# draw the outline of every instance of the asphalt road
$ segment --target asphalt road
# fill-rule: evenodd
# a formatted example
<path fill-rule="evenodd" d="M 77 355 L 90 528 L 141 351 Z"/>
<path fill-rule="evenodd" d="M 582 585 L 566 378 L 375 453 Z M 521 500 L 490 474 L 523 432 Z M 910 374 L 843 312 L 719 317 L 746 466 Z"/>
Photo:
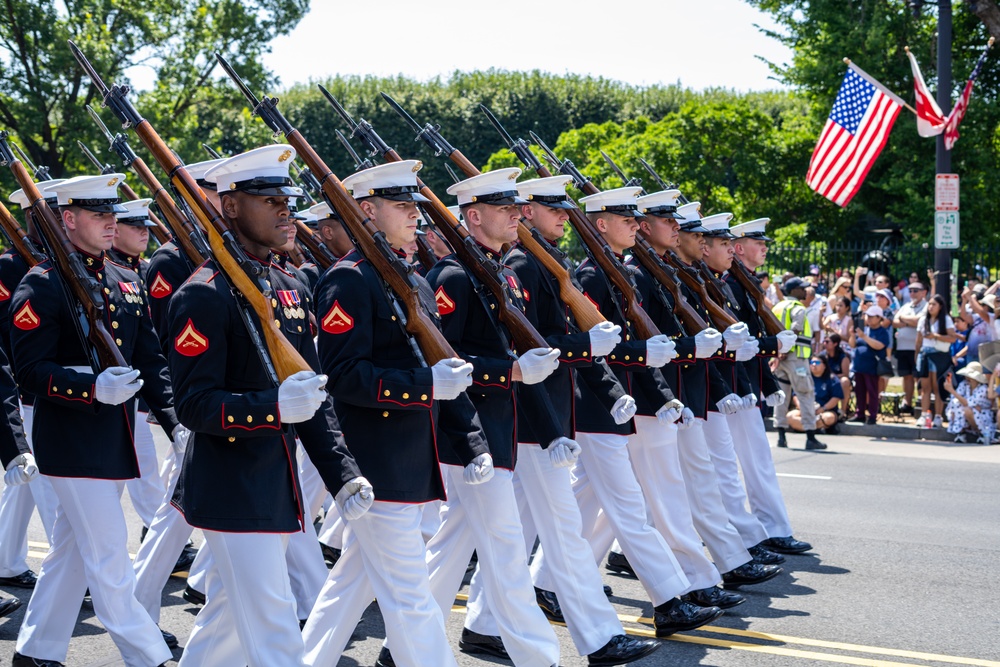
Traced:
<path fill-rule="evenodd" d="M 925 441 L 910 443 L 828 436 L 829 453 L 797 451 L 801 438 L 791 437 L 793 449 L 773 451 L 797 536 L 815 545 L 812 555 L 788 557 L 783 575 L 759 587 L 742 589 L 749 599 L 708 628 L 674 636 L 655 654 L 635 665 L 642 667 L 683 664 L 797 667 L 830 663 L 874 667 L 968 665 L 1000 667 L 1000 579 L 996 575 L 1000 552 L 1000 447 L 961 446 Z M 74 667 L 122 666 L 123 662 L 92 611 L 82 610 L 66 663 Z M 605 572 L 605 581 L 614 588 L 613 602 L 629 633 L 649 635 L 651 607 L 638 582 Z M 339 667 L 373 666 L 383 635 L 382 619 L 373 603 L 363 618 Z M 182 646 L 198 611 L 180 597 L 185 581 L 173 577 L 165 591 L 161 626 L 179 636 Z M 0 665 L 8 664 L 25 607 L 0 622 Z M 565 628 L 555 628 L 562 645 L 562 667 L 576 667 L 588 664 L 575 651 Z M 37 572 L 46 544 L 37 516 L 31 530 L 31 563 Z M 461 596 L 447 622 L 455 649 L 465 614 Z M 126 501 L 131 522 L 131 552 L 137 550 L 140 524 Z M 486 661 L 456 652 L 462 667 L 502 661 Z M 26 591 L 8 588 L 3 591 L 27 599 Z M 161 435 L 157 444 L 165 450 L 167 443 Z"/>

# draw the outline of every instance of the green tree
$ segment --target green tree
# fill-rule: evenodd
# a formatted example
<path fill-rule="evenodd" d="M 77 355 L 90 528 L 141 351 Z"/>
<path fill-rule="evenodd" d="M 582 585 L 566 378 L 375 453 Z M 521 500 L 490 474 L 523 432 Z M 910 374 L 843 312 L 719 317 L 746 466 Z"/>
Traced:
<path fill-rule="evenodd" d="M 213 51 L 223 51 L 251 80 L 267 81 L 267 73 L 260 67 L 258 56 L 267 51 L 272 37 L 289 32 L 308 10 L 308 0 L 56 0 L 8 0 L 0 24 L 0 121 L 37 164 L 50 166 L 53 176 L 69 175 L 81 168 L 91 170 L 74 143 L 81 138 L 95 147 L 106 145 L 85 112 L 84 104 L 99 106 L 101 100 L 69 51 L 67 39 L 77 43 L 106 82 L 129 83 L 122 73 L 134 66 L 150 66 L 158 72 L 154 86 L 140 96 L 137 106 L 166 140 L 190 161 L 204 158 L 198 143 L 215 136 L 198 136 L 207 128 L 231 124 L 239 115 L 238 94 L 225 82 L 212 76 Z M 101 114 L 112 131 L 121 127 L 108 111 Z M 6 173 L 4 183 L 13 183 Z"/>

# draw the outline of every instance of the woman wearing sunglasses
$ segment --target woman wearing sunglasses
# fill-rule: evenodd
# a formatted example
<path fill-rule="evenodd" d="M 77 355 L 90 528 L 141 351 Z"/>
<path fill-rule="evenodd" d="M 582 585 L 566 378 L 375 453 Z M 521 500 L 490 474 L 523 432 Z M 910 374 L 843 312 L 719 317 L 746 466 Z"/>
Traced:
<path fill-rule="evenodd" d="M 832 374 L 826 359 L 821 356 L 815 355 L 810 358 L 809 367 L 813 380 L 815 389 L 816 423 L 817 429 L 824 428 L 828 434 L 838 434 L 839 404 L 844 397 L 840 383 L 837 377 Z M 789 427 L 797 431 L 802 431 L 801 414 L 799 408 L 788 412 L 787 416 Z"/>

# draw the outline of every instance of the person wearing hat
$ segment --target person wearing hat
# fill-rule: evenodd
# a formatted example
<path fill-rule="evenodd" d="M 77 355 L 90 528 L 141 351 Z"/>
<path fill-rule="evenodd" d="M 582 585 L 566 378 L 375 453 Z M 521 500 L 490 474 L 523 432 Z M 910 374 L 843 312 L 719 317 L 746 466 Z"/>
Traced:
<path fill-rule="evenodd" d="M 554 563 L 554 583 L 545 585 L 546 592 L 554 589 L 577 650 L 593 665 L 622 664 L 648 654 L 657 648 L 652 642 L 627 638 L 602 590 L 601 580 L 587 543 L 583 540 L 580 514 L 573 499 L 569 471 L 581 451 L 568 424 L 560 420 L 549 399 L 543 382 L 560 367 L 561 348 L 544 348 L 522 352 L 514 366 L 508 352 L 510 335 L 497 325 L 485 302 L 479 304 L 471 276 L 453 255 L 441 259 L 428 278 L 435 285 L 445 333 L 458 349 L 489 358 L 498 367 L 490 373 L 476 371 L 471 391 L 496 457 L 500 446 L 507 455 L 498 464 L 508 476 L 514 468 L 540 539 Z M 468 230 L 488 258 L 499 261 L 501 247 L 516 240 L 521 207 L 529 201 L 520 197 L 515 180 L 522 170 L 508 167 L 472 177 L 448 187 L 448 193 L 456 197 Z M 514 273 L 505 267 L 503 272 L 518 306 L 531 299 Z M 531 422 L 529 443 L 517 437 L 523 448 L 515 445 L 515 398 L 521 423 Z M 571 339 L 565 354 L 588 355 L 593 351 L 581 349 L 582 338 Z M 489 594 L 494 619 L 502 627 L 504 614 L 494 594 Z M 539 593 L 550 614 L 556 602 Z M 486 577 L 488 564 L 480 562 L 481 577 Z M 612 341 L 618 332 L 606 328 Z"/>
<path fill-rule="evenodd" d="M 304 649 L 285 557 L 291 534 L 311 535 L 311 546 L 318 554 L 311 517 L 305 515 L 295 462 L 295 440 L 298 436 L 341 510 L 353 517 L 363 515 L 372 500 L 371 489 L 346 447 L 325 386 L 328 378 L 311 370 L 298 371 L 277 384 L 266 369 L 229 285 L 218 277 L 219 267 L 210 259 L 175 291 L 168 313 L 171 373 L 179 416 L 194 433 L 188 446 L 173 501 L 190 525 L 201 528 L 214 560 L 206 578 L 206 604 L 199 612 L 180 664 L 185 665 L 304 665 Z M 274 323 L 313 369 L 320 367 L 303 308 L 301 283 L 272 262 L 271 249 L 285 244 L 291 234 L 288 201 L 303 194 L 287 175 L 295 151 L 282 144 L 259 148 L 224 160 L 205 173 L 205 179 L 216 182 L 220 200 L 219 211 L 251 260 L 257 263 L 268 285 Z"/>
<path fill-rule="evenodd" d="M 950 373 L 944 381 L 944 388 L 951 395 L 946 408 L 946 415 L 948 419 L 948 433 L 954 435 L 956 443 L 967 443 L 967 434 L 977 438 L 981 444 L 992 444 L 995 431 L 995 423 L 992 410 L 993 398 L 989 396 L 990 379 L 979 362 L 973 361 L 955 373 L 965 378 L 955 387 Z"/>
<path fill-rule="evenodd" d="M 393 293 L 387 291 L 383 279 L 358 250 L 352 250 L 323 275 L 317 289 L 320 357 L 348 445 L 373 487 L 377 499 L 364 517 L 348 521 L 343 553 L 331 571 L 303 629 L 308 664 L 336 665 L 357 623 L 374 596 L 378 601 L 395 662 L 408 666 L 457 664 L 445 633 L 444 617 L 432 593 L 426 560 L 427 550 L 420 528 L 425 508 L 446 497 L 441 461 L 459 465 L 459 484 L 485 483 L 492 471 L 492 460 L 479 423 L 465 390 L 471 383 L 472 365 L 457 358 L 441 360 L 428 368 L 417 355 L 398 315 L 404 312 Z M 416 183 L 420 162 L 408 159 L 363 170 L 343 180 L 362 210 L 401 259 L 416 230 L 417 202 L 425 201 Z M 432 289 L 420 276 L 414 276 L 423 307 L 433 316 L 436 312 Z M 439 448 L 435 430 L 441 433 Z"/>
<path fill-rule="evenodd" d="M 802 553 L 811 549 L 811 544 L 794 538 L 787 510 L 778 481 L 764 422 L 762 411 L 739 411 L 730 423 L 736 453 L 739 459 L 750 508 L 764 526 L 768 537 L 761 545 L 771 551 L 786 554 Z M 770 359 L 790 350 L 796 339 L 794 332 L 782 331 L 773 336 L 769 336 L 757 311 L 758 294 L 749 294 L 731 270 L 724 277 L 733 294 L 736 315 L 747 324 L 749 331 L 759 342 L 759 354 L 744 363 L 754 394 L 764 403 L 773 406 L 782 403 L 785 397 L 768 363 Z M 752 274 L 765 264 L 770 239 L 766 234 L 767 218 L 760 218 L 733 226 L 728 230 L 733 236 L 733 262 L 740 262 Z"/>
<path fill-rule="evenodd" d="M 807 342 L 813 335 L 802 301 L 806 295 L 807 283 L 800 278 L 792 277 L 786 281 L 783 287 L 784 298 L 772 310 L 785 329 L 796 334 L 798 342 L 786 353 L 780 353 L 774 373 L 785 395 L 783 401 L 775 406 L 774 414 L 775 426 L 778 433 L 777 447 L 787 447 L 786 432 L 788 425 L 786 416 L 791 404 L 793 392 L 797 399 L 802 416 L 802 426 L 806 433 L 805 448 L 811 450 L 824 450 L 827 446 L 816 438 L 815 409 L 815 390 L 808 366 L 808 360 L 811 355 L 811 345 Z"/>
<path fill-rule="evenodd" d="M 5 487 L 0 495 L 0 585 L 32 589 L 38 578 L 27 562 L 28 547 L 27 532 L 33 511 L 36 507 L 50 544 L 58 501 L 46 478 L 40 477 L 31 484 Z M 8 359 L 13 358 L 10 343 L 11 314 L 10 300 L 19 283 L 29 270 L 28 264 L 12 245 L 0 255 L 0 346 Z M 31 449 L 31 431 L 33 414 L 34 396 L 22 388 L 19 388 L 22 416 L 27 444 Z M 32 219 L 31 204 L 20 188 L 9 196 L 10 201 L 19 205 L 27 218 L 27 233 L 35 242 L 36 246 L 41 247 Z M 55 194 L 42 192 L 45 201 L 58 217 L 58 206 Z M 44 182 L 49 186 L 59 183 L 60 179 Z"/>
<path fill-rule="evenodd" d="M 338 260 L 353 250 L 354 246 L 339 215 L 326 202 L 321 202 L 308 209 L 309 213 L 316 216 L 316 225 L 325 245 Z"/>
<path fill-rule="evenodd" d="M 48 479 L 59 501 L 52 542 L 19 633 L 12 665 L 62 664 L 86 588 L 90 589 L 95 612 L 128 664 L 158 665 L 171 658 L 171 652 L 156 625 L 134 596 L 135 580 L 127 548 L 128 532 L 120 500 L 125 481 L 140 475 L 133 440 L 134 397 L 141 392 L 161 426 L 175 441 L 185 437 L 172 407 L 171 381 L 145 309 L 138 301 L 141 290 L 138 274 L 106 259 L 116 233 L 116 214 L 126 212 L 119 202 L 117 188 L 124 174 L 74 177 L 45 189 L 56 194 L 65 234 L 78 251 L 89 276 L 100 284 L 109 330 L 127 365 L 96 371 L 91 367 L 91 355 L 77 335 L 76 313 L 64 296 L 63 276 L 46 261 L 34 267 L 20 283 L 11 300 L 13 361 L 19 385 L 36 396 L 33 442 L 39 470 Z"/>
<path fill-rule="evenodd" d="M 870 425 L 876 423 L 879 408 L 878 373 L 878 361 L 885 358 L 889 342 L 889 331 L 882 326 L 884 314 L 879 305 L 868 305 L 864 312 L 864 326 L 854 328 L 856 343 L 851 367 L 856 397 L 857 413 L 852 421 L 864 422 Z"/>

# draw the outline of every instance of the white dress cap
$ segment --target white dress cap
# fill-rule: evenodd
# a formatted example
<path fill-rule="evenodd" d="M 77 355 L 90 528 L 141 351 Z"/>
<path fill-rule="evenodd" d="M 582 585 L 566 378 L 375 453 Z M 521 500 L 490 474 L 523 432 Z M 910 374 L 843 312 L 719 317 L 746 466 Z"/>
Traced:
<path fill-rule="evenodd" d="M 226 158 L 219 158 L 185 165 L 185 169 L 196 182 L 200 186 L 204 189 L 216 190 L 216 184 L 214 180 L 209 180 L 205 178 L 206 173 L 213 168 L 225 162 Z"/>
<path fill-rule="evenodd" d="M 28 208 L 31 204 L 24 193 L 23 189 L 18 189 L 9 195 L 9 201 L 17 204 L 23 209 Z M 65 179 L 55 179 L 47 181 L 41 182 L 37 184 L 40 190 L 43 187 L 50 187 L 62 183 Z M 49 193 L 42 191 L 41 193 L 45 200 L 51 204 L 56 204 L 56 195 L 53 193 Z"/>
<path fill-rule="evenodd" d="M 760 218 L 734 226 L 729 230 L 736 238 L 754 238 L 766 241 L 771 241 L 772 239 L 766 236 L 765 230 L 767 223 L 771 220 L 768 218 Z"/>
<path fill-rule="evenodd" d="M 456 196 L 460 207 L 476 203 L 481 203 L 495 205 L 524 204 L 529 203 L 518 195 L 518 187 L 515 181 L 521 173 L 521 169 L 512 167 L 500 169 L 471 177 L 454 184 L 447 188 L 447 193 Z"/>
<path fill-rule="evenodd" d="M 706 236 L 717 238 L 735 238 L 730 232 L 729 227 L 729 223 L 734 216 L 730 213 L 726 212 L 724 213 L 715 214 L 706 217 L 701 220 L 701 224 L 707 231 L 703 233 Z"/>
<path fill-rule="evenodd" d="M 638 197 L 643 188 L 632 186 L 606 190 L 583 198 L 579 201 L 585 205 L 585 212 L 608 212 L 624 216 L 643 217 L 642 213 L 638 211 Z"/>
<path fill-rule="evenodd" d="M 125 175 L 121 173 L 110 173 L 112 174 L 89 176 L 79 176 L 59 182 L 50 182 L 41 190 L 44 197 L 55 193 L 59 206 L 75 206 L 96 212 L 108 212 L 121 213 L 127 210 L 119 203 L 118 186 L 125 180 Z"/>
<path fill-rule="evenodd" d="M 370 197 L 378 197 L 398 201 L 426 202 L 430 200 L 419 193 L 417 173 L 423 166 L 419 160 L 403 160 L 396 162 L 390 162 L 359 171 L 344 179 L 343 184 L 352 194 L 355 199 L 364 199 Z"/>
<path fill-rule="evenodd" d="M 701 206 L 700 202 L 690 202 L 677 208 L 677 213 L 681 216 L 680 221 L 680 231 L 695 232 L 699 232 L 703 233 L 708 230 L 700 224 L 702 219 L 700 214 Z"/>
<path fill-rule="evenodd" d="M 121 204 L 127 211 L 117 214 L 117 223 L 135 226 L 155 227 L 156 223 L 152 222 L 149 217 L 149 205 L 154 200 L 146 198 L 127 201 Z"/>
<path fill-rule="evenodd" d="M 572 176 L 560 175 L 550 177 L 527 180 L 516 184 L 519 196 L 533 203 L 539 203 L 551 208 L 568 209 L 575 207 L 566 191 L 566 187 L 572 180 Z"/>
<path fill-rule="evenodd" d="M 657 192 L 638 197 L 638 206 L 640 211 L 645 214 L 666 218 L 681 219 L 681 216 L 677 212 L 681 195 L 681 191 L 676 189 L 670 189 Z"/>
<path fill-rule="evenodd" d="M 219 194 L 238 191 L 259 196 L 273 196 L 304 197 L 302 188 L 295 186 L 289 175 L 289 168 L 296 155 L 294 148 L 285 144 L 277 144 L 257 148 L 252 150 L 223 160 L 205 172 L 203 179 L 215 183 Z"/>

